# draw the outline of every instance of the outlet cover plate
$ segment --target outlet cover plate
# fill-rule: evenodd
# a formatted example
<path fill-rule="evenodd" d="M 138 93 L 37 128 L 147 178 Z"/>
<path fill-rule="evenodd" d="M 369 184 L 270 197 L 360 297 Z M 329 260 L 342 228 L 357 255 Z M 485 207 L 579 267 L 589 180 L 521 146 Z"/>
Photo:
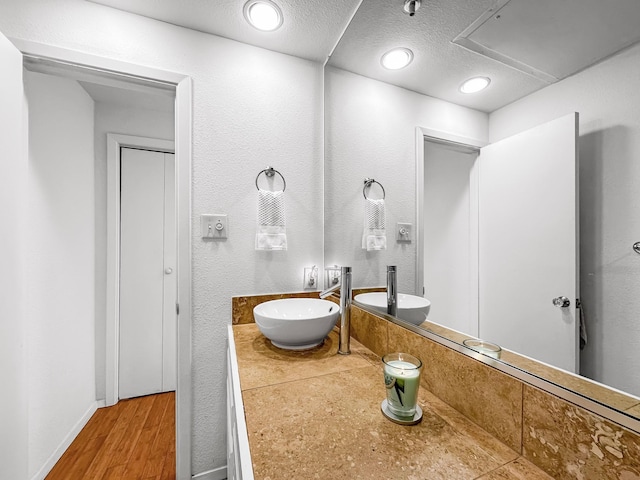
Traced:
<path fill-rule="evenodd" d="M 303 285 L 303 289 L 311 289 L 318 290 L 318 267 L 304 267 Z"/>

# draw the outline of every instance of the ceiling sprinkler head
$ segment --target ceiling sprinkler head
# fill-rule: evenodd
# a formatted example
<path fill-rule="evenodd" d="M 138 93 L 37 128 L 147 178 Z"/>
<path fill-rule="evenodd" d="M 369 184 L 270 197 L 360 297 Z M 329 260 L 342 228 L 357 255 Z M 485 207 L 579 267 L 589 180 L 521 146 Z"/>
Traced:
<path fill-rule="evenodd" d="M 404 9 L 405 12 L 409 14 L 409 16 L 414 16 L 417 10 L 420 8 L 421 4 L 421 0 L 405 0 Z"/>

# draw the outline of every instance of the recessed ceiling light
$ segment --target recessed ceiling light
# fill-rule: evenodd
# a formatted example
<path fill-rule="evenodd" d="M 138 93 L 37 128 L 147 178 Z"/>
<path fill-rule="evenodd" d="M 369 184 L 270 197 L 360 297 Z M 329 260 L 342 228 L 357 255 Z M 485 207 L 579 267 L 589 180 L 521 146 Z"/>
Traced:
<path fill-rule="evenodd" d="M 269 0 L 249 0 L 244 6 L 243 12 L 246 19 L 252 26 L 261 31 L 273 31 L 279 28 L 283 22 L 283 16 L 281 10 L 276 4 Z"/>
<path fill-rule="evenodd" d="M 460 92 L 465 93 L 476 93 L 486 88 L 490 84 L 491 80 L 487 77 L 475 77 L 465 81 L 459 88 Z"/>
<path fill-rule="evenodd" d="M 411 63 L 413 59 L 413 53 L 410 49 L 406 48 L 396 48 L 387 52 L 382 56 L 381 61 L 382 66 L 386 68 L 391 70 L 395 70 L 400 69 L 405 67 Z"/>

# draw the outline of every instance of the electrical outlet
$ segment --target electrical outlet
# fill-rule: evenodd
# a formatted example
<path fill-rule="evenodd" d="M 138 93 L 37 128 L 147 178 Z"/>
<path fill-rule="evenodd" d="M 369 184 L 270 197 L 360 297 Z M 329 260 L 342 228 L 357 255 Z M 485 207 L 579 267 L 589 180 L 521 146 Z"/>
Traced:
<path fill-rule="evenodd" d="M 315 266 L 311 267 L 304 267 L 303 285 L 303 289 L 318 289 L 318 268 Z"/>
<path fill-rule="evenodd" d="M 341 272 L 341 267 L 337 265 L 325 267 L 325 284 L 324 288 L 326 289 L 334 286 L 338 284 L 340 280 Z"/>
<path fill-rule="evenodd" d="M 209 239 L 226 239 L 228 235 L 228 223 L 226 214 L 203 214 L 200 216 L 201 220 L 201 237 L 206 240 Z"/>

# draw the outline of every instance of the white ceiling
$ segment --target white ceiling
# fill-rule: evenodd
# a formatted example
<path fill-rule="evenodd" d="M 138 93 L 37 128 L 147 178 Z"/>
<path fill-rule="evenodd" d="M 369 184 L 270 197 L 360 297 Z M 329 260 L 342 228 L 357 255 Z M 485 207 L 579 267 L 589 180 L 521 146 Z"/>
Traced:
<path fill-rule="evenodd" d="M 358 5 L 360 0 L 274 0 L 281 9 L 284 17 L 284 24 L 276 32 L 261 32 L 249 25 L 244 19 L 243 8 L 246 0 L 90 0 L 97 3 L 191 29 L 220 36 L 271 50 L 320 62 L 324 62 L 335 46 Z"/>
<path fill-rule="evenodd" d="M 481 111 L 490 112 L 591 65 L 640 40 L 640 0 L 422 0 L 422 6 L 413 18 L 403 12 L 404 0 L 363 0 L 356 13 L 360 0 L 274 0 L 281 8 L 285 18 L 283 26 L 275 32 L 259 32 L 245 22 L 242 11 L 245 0 L 90 0 L 98 3 L 170 23 L 322 63 L 339 43 L 327 64 Z M 379 64 L 381 55 L 397 46 L 412 48 L 415 57 L 411 66 L 399 71 L 387 71 Z M 466 79 L 476 75 L 488 76 L 493 80 L 487 90 L 473 95 L 460 93 L 457 88 Z"/>
<path fill-rule="evenodd" d="M 151 89 L 141 89 L 133 90 L 125 88 L 121 88 L 84 81 L 78 82 L 92 98 L 96 102 L 112 104 L 127 108 L 137 108 L 169 113 L 173 113 L 174 109 L 175 97 L 172 95 L 152 93 Z"/>

